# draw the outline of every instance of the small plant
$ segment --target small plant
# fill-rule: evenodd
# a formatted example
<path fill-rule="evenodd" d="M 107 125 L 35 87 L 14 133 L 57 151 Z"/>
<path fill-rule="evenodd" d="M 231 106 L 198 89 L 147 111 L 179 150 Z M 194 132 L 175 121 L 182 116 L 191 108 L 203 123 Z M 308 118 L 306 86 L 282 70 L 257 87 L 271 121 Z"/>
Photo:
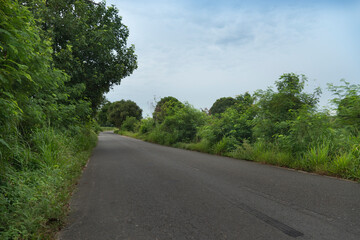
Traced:
<path fill-rule="evenodd" d="M 238 143 L 234 137 L 223 137 L 220 141 L 213 146 L 213 152 L 216 154 L 224 154 L 232 152 L 236 147 L 238 144 Z"/>
<path fill-rule="evenodd" d="M 329 152 L 330 148 L 330 142 L 326 141 L 322 142 L 324 143 L 318 144 L 310 148 L 309 151 L 304 154 L 303 159 L 302 161 L 305 168 L 305 169 L 313 171 L 316 170 L 324 169 L 325 165 L 329 162 L 330 162 Z"/>
<path fill-rule="evenodd" d="M 254 160 L 255 158 L 254 153 L 254 149 L 253 147 L 248 141 L 244 140 L 244 142 L 234 150 L 231 154 L 232 157 L 245 160 Z"/>
<path fill-rule="evenodd" d="M 347 152 L 339 155 L 335 157 L 335 159 L 330 163 L 328 168 L 331 173 L 333 173 L 338 176 L 349 176 L 353 175 L 353 170 L 351 166 L 353 165 L 354 160 L 354 156 L 350 153 Z"/>

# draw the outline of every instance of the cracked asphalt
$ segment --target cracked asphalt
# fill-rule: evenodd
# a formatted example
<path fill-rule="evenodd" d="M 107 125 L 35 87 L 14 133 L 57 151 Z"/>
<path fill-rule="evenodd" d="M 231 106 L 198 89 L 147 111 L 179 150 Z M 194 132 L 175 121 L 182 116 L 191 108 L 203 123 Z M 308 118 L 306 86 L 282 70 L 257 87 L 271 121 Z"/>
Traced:
<path fill-rule="evenodd" d="M 343 240 L 360 239 L 360 185 L 353 182 L 280 168 L 262 164 L 161 146 L 103 131 L 99 136 L 99 141 L 78 185 L 71 201 L 71 210 L 66 227 L 57 235 L 60 240 L 99 240 L 132 239 L 136 240 L 191 239 L 217 240 L 222 239 L 242 239 L 246 240 L 259 239 L 310 239 Z"/>

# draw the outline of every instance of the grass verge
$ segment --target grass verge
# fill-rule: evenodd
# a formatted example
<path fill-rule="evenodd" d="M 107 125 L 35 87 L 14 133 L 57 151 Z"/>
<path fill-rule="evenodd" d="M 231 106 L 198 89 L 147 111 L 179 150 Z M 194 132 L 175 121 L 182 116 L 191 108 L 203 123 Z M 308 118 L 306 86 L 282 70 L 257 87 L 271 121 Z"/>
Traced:
<path fill-rule="evenodd" d="M 56 232 L 60 229 L 64 222 L 68 209 L 68 204 L 74 185 L 87 161 L 97 141 L 97 137 L 96 133 L 88 129 L 79 129 L 76 134 L 65 133 L 51 129 L 42 129 L 32 134 L 30 138 L 25 141 L 19 141 L 19 143 L 7 160 L 2 159 L 3 165 L 2 174 L 0 177 L 0 239 L 53 239 Z"/>
<path fill-rule="evenodd" d="M 356 181 L 360 181 L 360 148 L 357 144 L 350 152 L 343 152 L 331 157 L 328 145 L 322 144 L 311 147 L 308 151 L 303 154 L 298 156 L 294 156 L 289 152 L 283 151 L 273 146 L 267 146 L 261 142 L 251 144 L 246 141 L 235 149 L 227 152 L 221 142 L 213 146 L 205 140 L 195 143 L 186 143 L 178 142 L 174 144 L 166 144 L 163 140 L 159 141 L 151 135 L 147 135 L 125 131 L 116 131 L 117 134 L 123 135 L 151 142 L 174 147 L 189 150 L 213 154 L 235 158 L 237 159 L 253 161 L 289 168 L 311 172 L 323 175 L 332 176 Z"/>
<path fill-rule="evenodd" d="M 113 127 L 100 127 L 101 131 L 117 131 L 118 129 L 119 128 Z"/>

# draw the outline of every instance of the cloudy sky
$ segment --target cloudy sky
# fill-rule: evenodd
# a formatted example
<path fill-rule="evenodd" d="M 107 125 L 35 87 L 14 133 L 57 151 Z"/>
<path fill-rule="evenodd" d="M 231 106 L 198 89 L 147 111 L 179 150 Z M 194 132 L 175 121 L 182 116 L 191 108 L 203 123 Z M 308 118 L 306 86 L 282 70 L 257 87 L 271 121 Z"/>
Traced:
<path fill-rule="evenodd" d="M 173 96 L 182 101 L 186 101 L 198 108 L 210 108 L 215 100 L 221 97 L 238 95 L 247 91 L 252 92 L 258 89 L 265 89 L 270 86 L 284 73 L 292 72 L 305 75 L 309 78 L 307 92 L 319 86 L 323 89 L 321 104 L 326 105 L 331 94 L 326 91 L 326 83 L 340 84 L 339 80 L 343 78 L 352 83 L 360 83 L 360 1 L 342 0 L 338 1 L 312 0 L 279 0 L 275 1 L 237 0 L 167 0 L 107 0 L 107 5 L 115 5 L 130 31 L 129 43 L 135 45 L 139 68 L 129 77 L 123 79 L 121 85 L 114 87 L 106 96 L 111 102 L 126 99 L 134 100 L 144 111 L 144 116 L 151 114 L 154 98 L 159 99 L 166 96 Z"/>

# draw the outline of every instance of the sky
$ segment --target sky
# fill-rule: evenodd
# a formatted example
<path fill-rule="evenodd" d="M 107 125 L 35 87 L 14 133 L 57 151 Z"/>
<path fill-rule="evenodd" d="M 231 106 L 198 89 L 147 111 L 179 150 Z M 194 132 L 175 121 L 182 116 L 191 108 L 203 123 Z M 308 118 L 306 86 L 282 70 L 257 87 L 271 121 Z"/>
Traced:
<path fill-rule="evenodd" d="M 258 89 L 268 89 L 284 73 L 306 74 L 308 81 L 305 91 L 311 92 L 317 87 L 322 87 L 323 93 L 319 103 L 325 107 L 332 96 L 327 90 L 327 83 L 340 84 L 340 79 L 360 85 L 360 1 L 290 0 L 265 1 L 247 0 L 195 0 L 151 0 L 106 0 L 107 5 L 116 5 L 124 24 L 129 27 L 130 35 L 127 44 L 134 44 L 138 60 L 138 68 L 131 76 L 124 78 L 119 86 L 114 86 L 106 96 L 109 101 L 113 102 L 123 99 L 135 101 L 143 110 L 143 117 L 152 115 L 154 102 L 171 95 L 183 102 L 187 101 L 198 109 L 210 108 L 217 99 L 223 97 L 234 97 L 247 91 L 251 93 Z"/>

